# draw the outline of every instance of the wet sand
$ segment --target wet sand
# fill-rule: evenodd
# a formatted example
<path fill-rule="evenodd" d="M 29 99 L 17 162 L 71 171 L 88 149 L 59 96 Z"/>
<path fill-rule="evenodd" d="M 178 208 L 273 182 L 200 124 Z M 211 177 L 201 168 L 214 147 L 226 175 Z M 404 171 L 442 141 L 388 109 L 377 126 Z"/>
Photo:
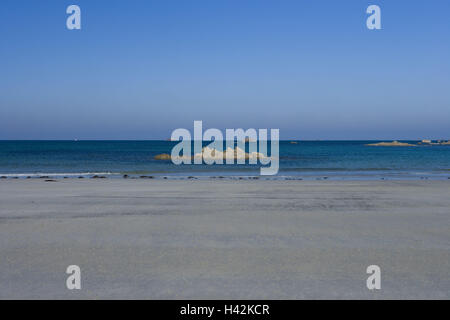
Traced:
<path fill-rule="evenodd" d="M 429 299 L 450 299 L 450 181 L 335 181 L 189 180 L 178 181 L 145 179 L 63 179 L 53 182 L 42 179 L 5 179 L 0 181 L 0 299 L 25 298 L 114 299 L 118 298 L 167 299 L 350 299 L 391 299 L 412 298 Z M 366 286 L 366 267 L 373 264 L 381 267 L 381 290 L 369 291 Z M 80 265 L 82 290 L 66 289 L 66 267 L 73 264 Z"/>

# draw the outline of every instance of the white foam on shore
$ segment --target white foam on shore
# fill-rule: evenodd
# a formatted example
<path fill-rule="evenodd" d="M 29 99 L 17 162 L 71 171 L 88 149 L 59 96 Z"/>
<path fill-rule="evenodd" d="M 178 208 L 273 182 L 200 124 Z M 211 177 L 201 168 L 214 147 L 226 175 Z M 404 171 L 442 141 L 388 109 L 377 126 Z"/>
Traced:
<path fill-rule="evenodd" d="M 0 176 L 9 177 L 34 177 L 49 176 L 54 177 L 61 176 L 65 176 L 69 177 L 74 176 L 80 176 L 101 175 L 112 175 L 117 174 L 119 173 L 103 172 L 80 172 L 78 173 L 12 173 L 4 174 L 0 173 Z"/>

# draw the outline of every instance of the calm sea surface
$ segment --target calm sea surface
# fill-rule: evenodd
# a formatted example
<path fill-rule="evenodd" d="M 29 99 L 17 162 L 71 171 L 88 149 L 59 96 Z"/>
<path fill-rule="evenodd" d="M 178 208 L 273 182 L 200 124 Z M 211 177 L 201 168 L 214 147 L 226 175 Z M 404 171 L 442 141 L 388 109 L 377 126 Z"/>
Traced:
<path fill-rule="evenodd" d="M 155 154 L 170 153 L 172 148 L 178 142 L 162 141 L 0 141 L 0 176 L 26 178 L 26 177 L 51 176 L 56 178 L 101 175 L 112 177 L 151 175 L 157 177 L 180 178 L 190 176 L 200 177 L 219 176 L 250 176 L 259 175 L 259 165 L 175 165 L 170 161 L 154 160 Z M 375 141 L 298 141 L 297 145 L 286 141 L 280 141 L 280 170 L 276 178 L 292 177 L 306 179 L 316 179 L 320 178 L 341 179 L 448 179 L 450 175 L 450 146 L 386 147 L 373 147 L 364 145 Z M 404 141 L 413 143 L 418 141 Z"/>

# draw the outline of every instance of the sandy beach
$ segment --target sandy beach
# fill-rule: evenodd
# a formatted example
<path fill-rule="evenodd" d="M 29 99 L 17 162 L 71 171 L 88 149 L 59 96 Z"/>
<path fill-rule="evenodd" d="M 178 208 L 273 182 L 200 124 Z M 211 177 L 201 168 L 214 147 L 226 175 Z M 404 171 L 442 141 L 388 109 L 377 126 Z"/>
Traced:
<path fill-rule="evenodd" d="M 142 179 L 61 179 L 56 182 L 46 182 L 42 179 L 0 180 L 0 298 L 71 299 L 115 299 L 119 298 L 170 299 L 396 299 L 404 298 L 437 299 L 450 299 L 450 181 L 282 181 L 210 179 L 177 181 Z M 72 264 L 81 266 L 82 290 L 67 290 L 65 269 Z M 366 287 L 366 267 L 373 264 L 381 267 L 381 290 L 369 291 Z"/>

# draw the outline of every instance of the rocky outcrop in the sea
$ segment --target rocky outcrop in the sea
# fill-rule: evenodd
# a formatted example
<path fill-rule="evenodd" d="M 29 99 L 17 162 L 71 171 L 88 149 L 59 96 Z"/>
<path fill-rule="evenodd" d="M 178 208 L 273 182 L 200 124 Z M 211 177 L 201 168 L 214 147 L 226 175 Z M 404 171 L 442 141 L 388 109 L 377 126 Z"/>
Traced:
<path fill-rule="evenodd" d="M 443 141 L 439 140 L 435 141 L 426 139 L 418 143 L 418 144 L 423 145 L 450 145 L 450 141 Z"/>
<path fill-rule="evenodd" d="M 159 154 L 155 156 L 154 157 L 155 160 L 171 160 L 171 155 L 164 153 L 163 154 Z"/>
<path fill-rule="evenodd" d="M 217 150 L 213 148 L 204 147 L 201 152 L 197 153 L 192 156 L 178 156 L 178 159 L 192 159 L 199 158 L 215 160 L 216 159 L 235 159 L 233 160 L 243 159 L 247 160 L 252 159 L 270 159 L 270 158 L 261 153 L 257 152 L 252 152 L 248 153 L 238 147 L 234 148 L 228 148 L 224 151 Z M 167 154 L 159 154 L 154 157 L 155 160 L 171 160 L 171 155 Z"/>
<path fill-rule="evenodd" d="M 246 160 L 253 159 L 269 159 L 264 154 L 257 152 L 253 152 L 247 153 L 242 149 L 238 147 L 234 149 L 229 147 L 224 151 L 217 150 L 213 148 L 204 147 L 200 153 L 196 153 L 193 157 L 195 158 L 212 159 L 210 160 L 219 159 L 224 159 L 222 160 L 231 159 L 235 160 L 242 159 Z"/>
<path fill-rule="evenodd" d="M 391 141 L 393 142 L 383 142 L 370 144 L 366 144 L 366 146 L 401 146 L 403 147 L 408 146 L 406 147 L 413 146 L 417 146 L 413 144 L 396 141 Z"/>

